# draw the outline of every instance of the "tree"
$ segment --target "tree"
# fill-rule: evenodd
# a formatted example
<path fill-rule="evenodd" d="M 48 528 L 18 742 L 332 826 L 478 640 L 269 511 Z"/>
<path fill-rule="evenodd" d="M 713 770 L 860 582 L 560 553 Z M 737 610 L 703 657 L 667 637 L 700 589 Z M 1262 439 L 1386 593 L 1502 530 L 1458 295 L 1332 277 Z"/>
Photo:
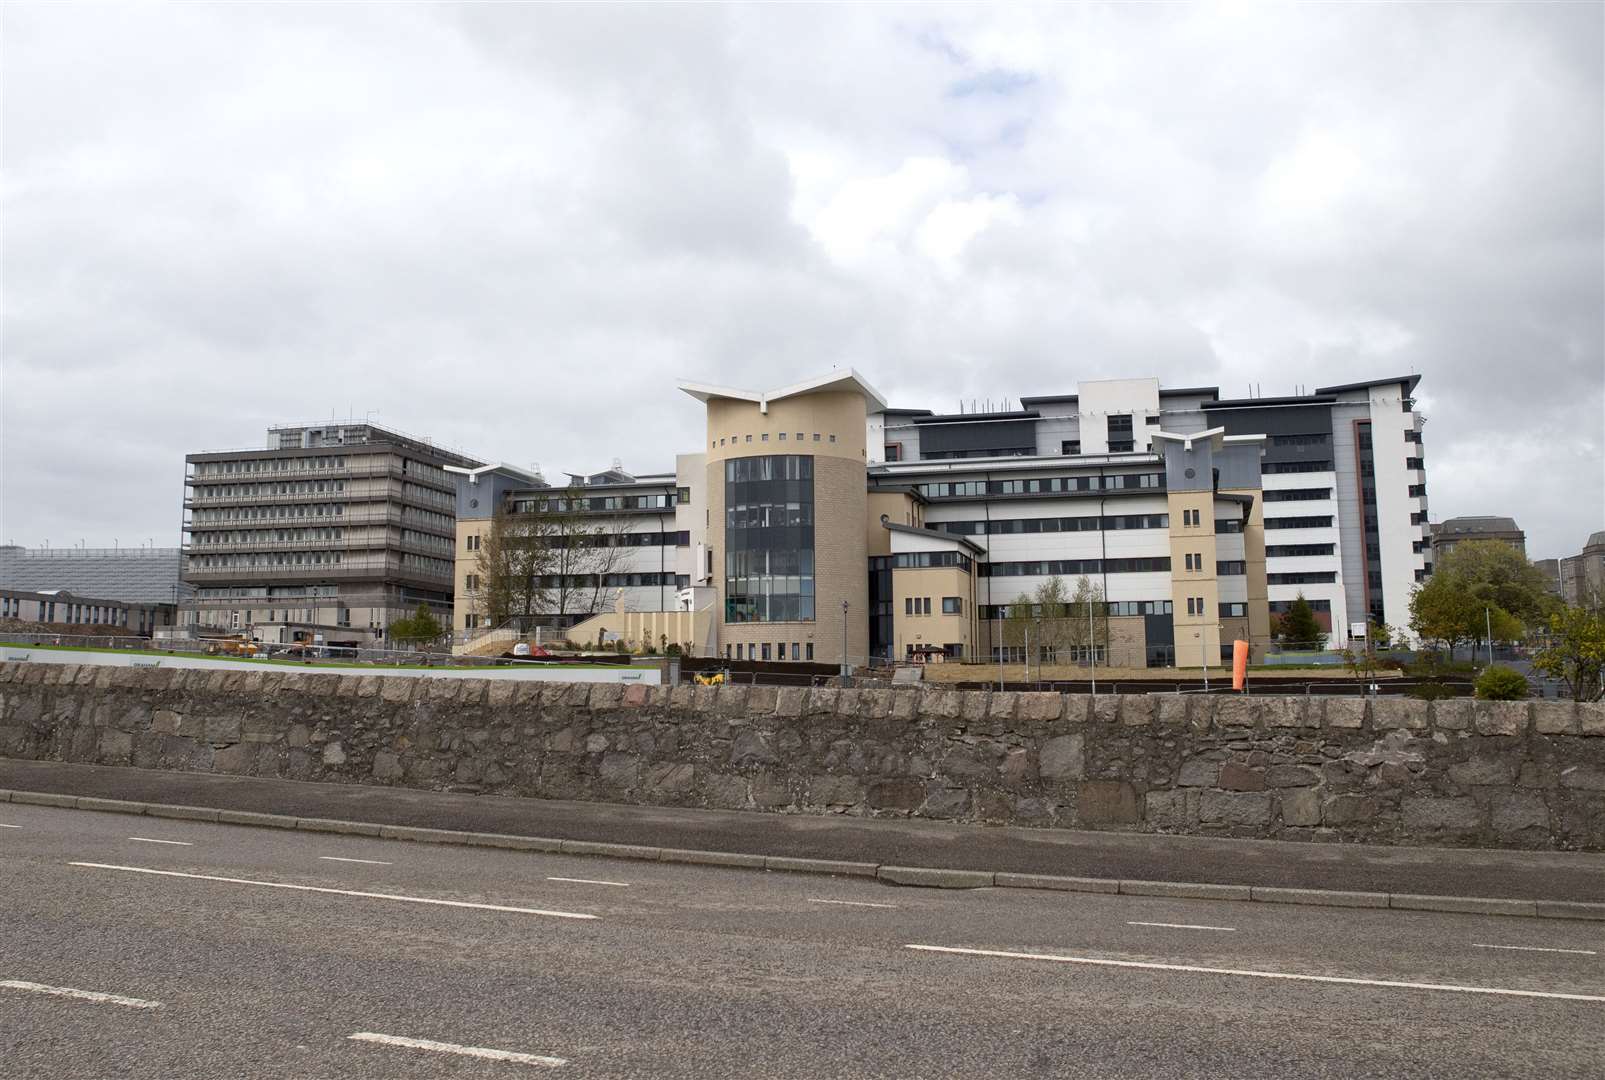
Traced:
<path fill-rule="evenodd" d="M 1068 659 L 1062 653 L 1072 649 L 1080 651 L 1093 644 L 1107 651 L 1108 639 L 1108 617 L 1101 587 L 1084 576 L 1079 579 L 1072 595 L 1062 577 L 1054 576 L 1040 583 L 1032 594 L 1020 594 L 1007 607 L 1003 628 L 1004 644 L 1021 647 L 1030 641 L 1030 662 L 1052 662 Z M 1089 610 L 1092 624 L 1089 628 Z"/>
<path fill-rule="evenodd" d="M 1481 700 L 1502 701 L 1524 700 L 1529 695 L 1529 685 L 1525 676 L 1511 667 L 1500 665 L 1488 665 L 1475 682 L 1475 697 Z"/>
<path fill-rule="evenodd" d="M 539 613 L 544 595 L 534 586 L 550 561 L 548 547 L 539 541 L 544 528 L 535 514 L 512 512 L 505 504 L 497 507 L 492 517 L 490 531 L 481 537 L 476 566 L 479 584 L 475 599 L 489 626 L 499 626 L 518 616 L 530 617 Z"/>
<path fill-rule="evenodd" d="M 1374 680 L 1382 665 L 1379 653 L 1397 635 L 1396 631 L 1384 624 L 1368 619 L 1367 632 L 1361 647 L 1357 649 L 1351 644 L 1345 647 L 1341 654 L 1351 677 L 1368 683 Z"/>
<path fill-rule="evenodd" d="M 445 628 L 433 615 L 426 604 L 420 602 L 413 616 L 391 622 L 389 629 L 389 638 L 398 644 L 415 646 L 427 644 L 437 640 L 445 634 Z"/>
<path fill-rule="evenodd" d="M 1567 606 L 1550 617 L 1550 645 L 1534 655 L 1533 666 L 1543 674 L 1565 681 L 1574 701 L 1598 701 L 1605 697 L 1605 606 Z"/>
<path fill-rule="evenodd" d="M 1064 618 L 1064 642 L 1084 656 L 1089 647 L 1101 651 L 1107 662 L 1109 639 L 1108 609 L 1102 586 L 1083 576 L 1078 579 L 1075 592 Z"/>
<path fill-rule="evenodd" d="M 1434 570 L 1433 579 L 1445 576 L 1476 601 L 1479 607 L 1499 608 L 1529 626 L 1539 626 L 1555 608 L 1556 601 L 1542 572 L 1532 565 L 1521 552 L 1499 540 L 1462 541 L 1441 558 Z"/>
<path fill-rule="evenodd" d="M 1325 643 L 1326 636 L 1319 624 L 1307 599 L 1300 591 L 1287 611 L 1278 621 L 1277 627 L 1284 646 L 1293 649 L 1311 650 L 1320 649 Z"/>

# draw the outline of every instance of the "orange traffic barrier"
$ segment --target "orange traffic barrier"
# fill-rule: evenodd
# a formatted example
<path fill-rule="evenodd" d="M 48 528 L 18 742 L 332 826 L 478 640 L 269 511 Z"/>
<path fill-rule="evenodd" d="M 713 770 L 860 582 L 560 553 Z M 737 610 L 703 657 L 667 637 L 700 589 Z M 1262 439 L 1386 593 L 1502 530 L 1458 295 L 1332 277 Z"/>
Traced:
<path fill-rule="evenodd" d="M 1235 640 L 1233 648 L 1233 688 L 1240 692 L 1245 689 L 1246 671 L 1249 655 L 1249 644 L 1242 640 Z"/>

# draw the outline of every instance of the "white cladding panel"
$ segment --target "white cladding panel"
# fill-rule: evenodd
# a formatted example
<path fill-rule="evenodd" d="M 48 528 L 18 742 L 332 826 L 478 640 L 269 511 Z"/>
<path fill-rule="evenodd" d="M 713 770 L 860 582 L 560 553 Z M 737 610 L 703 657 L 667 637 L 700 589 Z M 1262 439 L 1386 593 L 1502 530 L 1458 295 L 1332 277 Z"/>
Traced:
<path fill-rule="evenodd" d="M 1159 382 L 1157 378 L 1086 381 L 1078 384 L 1078 409 L 1080 416 L 1082 451 L 1087 454 L 1108 452 L 1107 418 L 1111 414 L 1131 414 L 1133 419 L 1133 436 L 1137 450 L 1148 450 L 1150 433 L 1156 429 L 1146 423 L 1146 417 L 1159 414 Z"/>

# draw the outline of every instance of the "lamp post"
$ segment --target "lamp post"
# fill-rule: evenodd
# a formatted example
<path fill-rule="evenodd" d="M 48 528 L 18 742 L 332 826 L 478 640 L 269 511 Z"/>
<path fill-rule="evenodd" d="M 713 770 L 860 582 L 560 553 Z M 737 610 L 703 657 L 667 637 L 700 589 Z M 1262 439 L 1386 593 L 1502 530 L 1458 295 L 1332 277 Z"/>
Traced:
<path fill-rule="evenodd" d="M 844 686 L 851 675 L 851 669 L 848 654 L 848 613 L 850 609 L 850 603 L 845 599 L 841 601 L 842 619 L 841 675 L 844 681 Z"/>
<path fill-rule="evenodd" d="M 1089 653 L 1091 660 L 1091 695 L 1096 697 L 1096 638 L 1093 611 L 1093 600 L 1088 599 L 1089 637 Z"/>
<path fill-rule="evenodd" d="M 1490 668 L 1494 662 L 1493 644 L 1491 633 L 1491 609 L 1485 606 L 1485 626 L 1487 635 L 1488 651 L 1488 660 Z"/>

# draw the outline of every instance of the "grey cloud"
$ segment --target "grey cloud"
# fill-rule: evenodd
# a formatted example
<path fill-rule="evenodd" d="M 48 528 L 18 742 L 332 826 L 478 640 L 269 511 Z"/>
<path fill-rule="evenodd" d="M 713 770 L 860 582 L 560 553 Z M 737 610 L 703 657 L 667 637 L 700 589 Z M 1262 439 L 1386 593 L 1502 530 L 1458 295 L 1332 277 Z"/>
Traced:
<path fill-rule="evenodd" d="M 964 399 L 1066 391 L 1076 380 L 1137 373 L 1239 393 L 1414 371 L 1422 373 L 1433 515 L 1511 513 L 1527 530 L 1534 555 L 1570 552 L 1605 521 L 1605 219 L 1605 70 L 1597 5 L 1149 8 L 410 5 L 105 7 L 6 5 L 2 539 L 176 542 L 184 452 L 256 442 L 268 423 L 354 410 L 492 458 L 583 470 L 619 457 L 644 470 L 700 444 L 696 407 L 671 389 L 682 374 L 764 386 L 837 364 L 855 365 L 899 404 L 947 409 Z"/>

